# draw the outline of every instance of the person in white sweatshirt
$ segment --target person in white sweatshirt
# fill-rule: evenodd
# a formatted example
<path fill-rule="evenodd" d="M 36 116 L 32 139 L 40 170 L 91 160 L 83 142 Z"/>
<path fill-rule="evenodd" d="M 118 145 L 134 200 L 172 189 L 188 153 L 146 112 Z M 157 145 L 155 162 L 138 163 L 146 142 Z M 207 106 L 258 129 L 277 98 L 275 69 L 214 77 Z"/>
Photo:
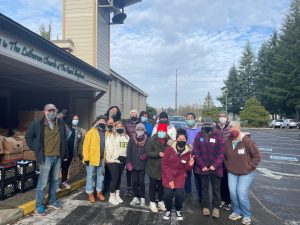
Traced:
<path fill-rule="evenodd" d="M 106 146 L 106 162 L 112 178 L 110 185 L 110 195 L 109 202 L 114 205 L 118 205 L 124 201 L 120 198 L 120 188 L 121 178 L 123 171 L 125 167 L 126 160 L 127 144 L 128 146 L 129 137 L 126 133 L 124 125 L 121 121 L 117 121 L 114 126 L 113 132 L 109 134 L 106 138 L 105 142 Z"/>

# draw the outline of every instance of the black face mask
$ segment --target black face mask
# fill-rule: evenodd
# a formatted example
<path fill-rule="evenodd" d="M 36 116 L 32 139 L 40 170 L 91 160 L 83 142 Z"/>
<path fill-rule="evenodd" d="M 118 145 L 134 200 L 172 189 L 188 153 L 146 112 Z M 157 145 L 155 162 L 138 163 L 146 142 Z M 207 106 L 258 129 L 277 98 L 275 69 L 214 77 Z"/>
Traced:
<path fill-rule="evenodd" d="M 100 130 L 105 130 L 106 128 L 106 124 L 102 123 L 99 123 L 98 128 Z"/>
<path fill-rule="evenodd" d="M 108 125 L 107 127 L 109 132 L 112 132 L 113 128 L 113 125 Z"/>
<path fill-rule="evenodd" d="M 211 132 L 212 128 L 213 127 L 205 127 L 203 128 L 205 132 L 205 133 L 209 134 Z"/>
<path fill-rule="evenodd" d="M 131 119 L 133 122 L 137 121 L 137 117 L 131 117 Z"/>
<path fill-rule="evenodd" d="M 186 144 L 186 141 L 177 141 L 177 145 L 179 148 L 183 148 Z"/>
<path fill-rule="evenodd" d="M 122 134 L 124 131 L 124 129 L 122 128 L 117 128 L 116 131 L 117 133 Z"/>

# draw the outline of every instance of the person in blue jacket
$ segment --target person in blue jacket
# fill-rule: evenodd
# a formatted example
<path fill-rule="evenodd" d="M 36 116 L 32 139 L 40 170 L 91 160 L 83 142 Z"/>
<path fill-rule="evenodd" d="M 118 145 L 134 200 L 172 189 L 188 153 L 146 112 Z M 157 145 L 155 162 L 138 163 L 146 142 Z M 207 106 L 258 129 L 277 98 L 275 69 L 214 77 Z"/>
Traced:
<path fill-rule="evenodd" d="M 145 127 L 146 129 L 147 136 L 150 137 L 152 136 L 152 133 L 153 127 L 149 121 L 149 113 L 145 111 L 141 111 L 140 116 L 140 120 Z"/>

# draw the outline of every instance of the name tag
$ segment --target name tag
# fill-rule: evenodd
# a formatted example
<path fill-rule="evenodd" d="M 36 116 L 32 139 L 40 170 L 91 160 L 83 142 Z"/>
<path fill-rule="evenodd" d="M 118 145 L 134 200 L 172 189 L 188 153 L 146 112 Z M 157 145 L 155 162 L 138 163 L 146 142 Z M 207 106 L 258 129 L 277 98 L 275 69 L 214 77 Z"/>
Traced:
<path fill-rule="evenodd" d="M 181 159 L 181 163 L 186 164 L 187 162 L 188 161 L 182 160 Z"/>
<path fill-rule="evenodd" d="M 245 149 L 244 148 L 242 149 L 238 149 L 238 154 L 245 154 Z"/>
<path fill-rule="evenodd" d="M 217 142 L 216 141 L 216 139 L 212 138 L 210 138 L 210 142 L 213 143 Z"/>

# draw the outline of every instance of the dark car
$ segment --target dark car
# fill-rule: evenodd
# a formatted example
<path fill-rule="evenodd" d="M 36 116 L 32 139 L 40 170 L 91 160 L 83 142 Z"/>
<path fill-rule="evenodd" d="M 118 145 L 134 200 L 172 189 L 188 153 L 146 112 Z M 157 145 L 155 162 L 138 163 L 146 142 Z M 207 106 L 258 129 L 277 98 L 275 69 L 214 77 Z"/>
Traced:
<path fill-rule="evenodd" d="M 180 121 L 170 121 L 170 123 L 174 126 L 176 130 L 179 128 L 184 128 L 186 126 L 186 122 Z"/>

